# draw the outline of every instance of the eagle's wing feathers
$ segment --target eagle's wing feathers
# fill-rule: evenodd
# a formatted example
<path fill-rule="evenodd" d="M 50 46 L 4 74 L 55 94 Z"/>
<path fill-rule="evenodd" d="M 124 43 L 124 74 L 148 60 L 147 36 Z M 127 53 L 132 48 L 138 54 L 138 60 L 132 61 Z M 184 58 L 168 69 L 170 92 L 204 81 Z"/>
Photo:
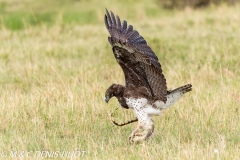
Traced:
<path fill-rule="evenodd" d="M 116 59 L 122 68 L 125 76 L 126 86 L 134 86 L 132 87 L 144 86 L 148 88 L 151 92 L 153 97 L 166 102 L 167 89 L 166 80 L 162 72 L 161 66 L 156 55 L 152 50 L 147 44 L 146 40 L 137 32 L 139 31 L 133 30 L 133 25 L 127 25 L 127 22 L 123 19 L 122 24 L 119 17 L 114 15 L 111 11 L 110 13 L 106 9 L 105 21 L 105 25 L 111 36 L 112 37 L 108 37 L 108 42 L 112 45 L 114 54 Z"/>

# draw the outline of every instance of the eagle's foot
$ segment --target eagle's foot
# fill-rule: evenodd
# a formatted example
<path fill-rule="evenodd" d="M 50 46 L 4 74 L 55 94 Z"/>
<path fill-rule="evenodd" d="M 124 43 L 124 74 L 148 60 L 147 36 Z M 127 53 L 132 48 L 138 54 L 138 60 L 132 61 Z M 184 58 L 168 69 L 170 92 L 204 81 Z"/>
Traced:
<path fill-rule="evenodd" d="M 140 133 L 138 128 L 132 132 L 132 133 L 129 137 L 129 141 L 131 144 L 138 143 L 148 140 L 151 136 L 154 130 L 154 125 L 152 120 L 147 126 L 145 126 L 142 132 L 141 131 Z"/>
<path fill-rule="evenodd" d="M 134 143 L 133 139 L 138 132 L 139 132 L 140 128 L 138 127 L 130 134 L 129 139 L 129 141 L 131 144 Z"/>

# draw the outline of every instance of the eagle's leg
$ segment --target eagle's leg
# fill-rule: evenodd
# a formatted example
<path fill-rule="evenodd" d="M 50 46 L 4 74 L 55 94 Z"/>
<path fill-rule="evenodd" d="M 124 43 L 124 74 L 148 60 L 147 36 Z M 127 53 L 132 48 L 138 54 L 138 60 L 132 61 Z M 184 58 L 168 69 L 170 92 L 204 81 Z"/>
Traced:
<path fill-rule="evenodd" d="M 151 121 L 147 124 L 149 125 L 143 126 L 143 131 L 141 132 L 139 132 L 139 128 L 141 127 L 139 127 L 133 131 L 129 138 L 130 143 L 138 143 L 149 139 L 151 136 L 154 130 L 154 124 L 152 120 L 149 120 Z"/>
<path fill-rule="evenodd" d="M 131 142 L 133 138 L 139 131 L 141 129 L 139 125 L 138 126 L 132 133 L 131 133 L 129 137 L 129 141 L 132 143 L 133 142 Z"/>

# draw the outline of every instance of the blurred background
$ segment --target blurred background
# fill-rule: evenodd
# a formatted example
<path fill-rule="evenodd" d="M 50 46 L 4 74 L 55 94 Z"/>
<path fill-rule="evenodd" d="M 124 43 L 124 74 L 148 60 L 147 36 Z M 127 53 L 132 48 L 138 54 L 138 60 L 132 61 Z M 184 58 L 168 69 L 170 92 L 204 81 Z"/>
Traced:
<path fill-rule="evenodd" d="M 171 14 L 171 11 L 182 10 L 187 8 L 198 9 L 205 9 L 212 6 L 225 5 L 233 6 L 240 1 L 238 0 L 148 0 L 137 1 L 139 2 L 125 0 L 119 1 L 114 0 L 110 1 L 102 0 L 104 1 L 90 0 L 50 0 L 52 1 L 44 0 L 40 1 L 34 0 L 0 0 L 0 26 L 5 27 L 12 30 L 16 30 L 21 29 L 28 26 L 34 26 L 44 24 L 49 26 L 60 22 L 63 24 L 75 23 L 76 24 L 92 24 L 101 23 L 103 20 L 102 15 L 104 11 L 105 7 L 110 9 L 120 14 L 120 12 L 122 17 L 127 15 L 134 18 L 139 16 L 139 14 L 145 14 L 149 17 L 155 17 L 166 14 Z"/>

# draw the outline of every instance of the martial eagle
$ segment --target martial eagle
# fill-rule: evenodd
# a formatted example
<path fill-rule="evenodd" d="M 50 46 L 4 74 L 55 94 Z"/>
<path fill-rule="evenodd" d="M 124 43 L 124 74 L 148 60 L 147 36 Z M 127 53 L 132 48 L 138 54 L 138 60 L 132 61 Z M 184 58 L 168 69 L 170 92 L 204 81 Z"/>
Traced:
<path fill-rule="evenodd" d="M 137 128 L 133 131 L 129 137 L 130 142 L 133 143 L 143 141 L 149 139 L 154 130 L 154 125 L 151 116 L 159 116 L 162 110 L 168 108 L 176 102 L 183 94 L 192 90 L 192 85 L 188 84 L 172 90 L 167 90 L 166 80 L 162 72 L 161 66 L 156 55 L 148 45 L 145 39 L 135 30 L 133 30 L 133 25 L 127 25 L 127 22 L 123 19 L 122 24 L 119 17 L 114 15 L 110 10 L 110 14 L 106 8 L 105 25 L 110 34 L 108 40 L 111 45 L 116 60 L 123 70 L 125 78 L 125 85 L 113 84 L 106 90 L 105 97 L 105 101 L 108 102 L 112 97 L 116 97 L 119 103 L 122 107 L 127 109 L 129 108 L 133 109 L 137 117 L 137 120 L 133 120 L 128 123 L 139 120 Z"/>

